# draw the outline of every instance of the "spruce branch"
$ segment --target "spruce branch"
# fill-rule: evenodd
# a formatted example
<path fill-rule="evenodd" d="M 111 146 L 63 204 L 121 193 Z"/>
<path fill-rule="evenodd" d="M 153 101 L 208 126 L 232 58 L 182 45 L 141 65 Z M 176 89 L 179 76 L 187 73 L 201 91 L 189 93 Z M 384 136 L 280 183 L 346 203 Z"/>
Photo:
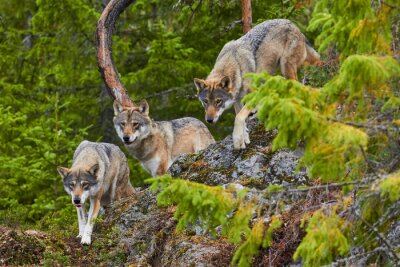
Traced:
<path fill-rule="evenodd" d="M 325 265 L 325 267 L 329 266 L 330 267 L 343 266 L 340 264 L 347 264 L 354 260 L 373 254 L 382 252 L 387 254 L 387 250 L 385 247 L 381 246 L 382 247 L 378 247 L 370 251 L 368 251 L 361 253 L 356 254 L 345 258 L 339 259 L 328 265 Z M 396 249 L 398 248 L 400 247 L 396 247 Z"/>
<path fill-rule="evenodd" d="M 199 2 L 195 8 L 196 9 L 193 9 L 191 14 L 189 18 L 185 27 L 185 31 L 184 29 L 185 32 L 189 27 L 196 12 L 198 11 L 202 4 L 202 0 L 199 0 Z"/>
<path fill-rule="evenodd" d="M 376 235 L 383 243 L 389 250 L 388 256 L 392 258 L 392 260 L 395 260 L 395 262 L 400 262 L 400 258 L 399 257 L 395 251 L 395 249 L 389 241 L 379 232 L 377 228 L 372 225 L 361 216 L 355 211 L 353 214 L 372 231 L 376 234 Z"/>

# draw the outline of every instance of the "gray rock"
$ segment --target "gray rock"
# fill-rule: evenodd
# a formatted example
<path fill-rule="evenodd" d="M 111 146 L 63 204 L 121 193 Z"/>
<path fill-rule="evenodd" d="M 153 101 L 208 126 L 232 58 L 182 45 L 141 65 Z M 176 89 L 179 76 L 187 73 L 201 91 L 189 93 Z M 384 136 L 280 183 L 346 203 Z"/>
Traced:
<path fill-rule="evenodd" d="M 269 184 L 287 185 L 289 183 L 295 186 L 307 184 L 308 178 L 305 170 L 296 171 L 298 161 L 301 156 L 301 152 L 295 152 L 287 150 L 279 150 L 271 153 L 270 144 L 277 131 L 265 132 L 262 125 L 258 125 L 253 121 L 250 128 L 251 128 L 250 136 L 251 142 L 246 149 L 238 151 L 233 150 L 232 136 L 230 136 L 195 155 L 182 155 L 173 163 L 168 172 L 171 176 L 210 185 L 220 185 L 233 182 L 252 187 L 262 189 L 266 188 Z"/>

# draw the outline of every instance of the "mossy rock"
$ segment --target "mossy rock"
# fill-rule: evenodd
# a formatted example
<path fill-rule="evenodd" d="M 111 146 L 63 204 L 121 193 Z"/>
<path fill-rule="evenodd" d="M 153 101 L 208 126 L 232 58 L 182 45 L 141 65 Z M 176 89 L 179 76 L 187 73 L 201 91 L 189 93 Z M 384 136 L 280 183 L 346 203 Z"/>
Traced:
<path fill-rule="evenodd" d="M 56 263 L 69 263 L 69 257 L 63 254 L 69 251 L 62 240 L 58 240 L 49 236 L 49 235 L 43 232 L 32 230 L 23 231 L 2 227 L 0 227 L 0 264 L 9 266 L 10 265 L 38 265 L 43 263 L 54 255 L 58 255 L 59 262 L 55 257 Z"/>

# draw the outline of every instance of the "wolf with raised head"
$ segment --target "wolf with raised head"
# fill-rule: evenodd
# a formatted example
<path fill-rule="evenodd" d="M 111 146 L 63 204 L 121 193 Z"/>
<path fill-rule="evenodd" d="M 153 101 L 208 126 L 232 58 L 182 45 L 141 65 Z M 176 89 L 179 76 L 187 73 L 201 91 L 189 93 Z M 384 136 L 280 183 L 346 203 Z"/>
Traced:
<path fill-rule="evenodd" d="M 57 169 L 63 179 L 63 183 L 65 191 L 72 196 L 72 202 L 76 207 L 78 216 L 79 230 L 79 236 L 81 239 L 81 244 L 90 244 L 94 223 L 98 215 L 100 207 L 112 204 L 112 202 L 131 195 L 135 192 L 129 180 L 129 169 L 126 157 L 120 149 L 115 145 L 104 143 L 97 143 L 86 141 L 82 141 L 74 153 L 72 168 L 58 167 Z M 85 201 L 89 198 L 90 202 L 90 208 L 87 221 L 84 207 Z"/>
<path fill-rule="evenodd" d="M 244 76 L 246 73 L 266 71 L 273 76 L 279 66 L 283 76 L 289 79 L 297 79 L 297 70 L 303 63 L 307 62 L 310 64 L 319 64 L 320 56 L 310 45 L 303 34 L 291 21 L 284 19 L 273 19 L 259 24 L 239 39 L 231 41 L 224 45 L 217 58 L 215 65 L 211 72 L 205 80 L 195 78 L 194 82 L 197 88 L 199 99 L 205 109 L 206 114 L 205 118 L 208 123 L 216 123 L 224 111 L 233 106 L 235 110 L 236 114 L 233 136 L 234 146 L 236 149 L 245 148 L 245 144 L 250 142 L 245 123 L 246 119 L 252 111 L 246 107 L 242 107 L 241 100 L 249 91 L 248 81 Z"/>
<path fill-rule="evenodd" d="M 170 166 L 180 154 L 195 153 L 216 142 L 205 125 L 197 119 L 188 117 L 169 121 L 153 121 L 149 116 L 149 107 L 146 101 L 142 100 L 139 106 L 123 106 L 119 101 L 114 100 L 114 126 L 118 135 L 125 145 L 131 155 L 153 176 L 165 174 Z"/>

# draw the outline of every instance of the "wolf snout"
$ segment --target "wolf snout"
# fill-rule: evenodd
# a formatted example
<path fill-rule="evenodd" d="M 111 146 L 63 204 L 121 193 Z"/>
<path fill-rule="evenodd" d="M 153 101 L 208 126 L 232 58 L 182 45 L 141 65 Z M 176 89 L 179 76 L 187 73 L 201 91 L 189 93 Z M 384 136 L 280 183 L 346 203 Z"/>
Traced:
<path fill-rule="evenodd" d="M 219 118 L 212 117 L 208 117 L 207 115 L 206 120 L 206 122 L 212 124 L 216 123 L 218 119 Z"/>
<path fill-rule="evenodd" d="M 80 205 L 81 207 L 81 198 L 79 197 L 74 197 L 73 199 L 73 203 L 74 205 L 79 207 Z"/>
<path fill-rule="evenodd" d="M 133 141 L 130 136 L 123 136 L 123 140 L 125 144 L 129 145 L 133 143 L 136 139 L 136 137 L 133 138 Z"/>

